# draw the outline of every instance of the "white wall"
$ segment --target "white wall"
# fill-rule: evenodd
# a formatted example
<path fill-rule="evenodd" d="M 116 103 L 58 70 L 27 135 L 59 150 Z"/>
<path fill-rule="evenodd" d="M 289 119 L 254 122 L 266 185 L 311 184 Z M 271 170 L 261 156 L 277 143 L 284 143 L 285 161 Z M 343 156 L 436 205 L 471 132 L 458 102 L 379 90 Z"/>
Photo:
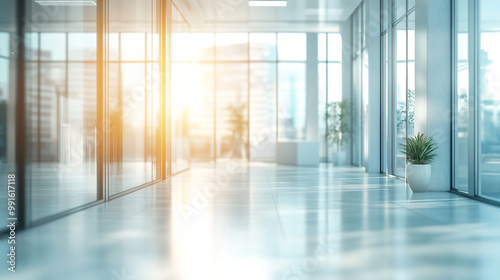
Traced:
<path fill-rule="evenodd" d="M 381 67 L 380 62 L 381 55 L 380 27 L 380 0 L 365 0 L 368 16 L 368 20 L 366 28 L 367 42 L 366 50 L 368 53 L 368 68 L 369 72 L 368 83 L 368 108 L 367 117 L 368 135 L 365 135 L 364 141 L 369 141 L 364 145 L 369 149 L 364 151 L 365 155 L 368 159 L 365 163 L 365 168 L 368 173 L 380 173 L 381 169 L 380 162 L 380 155 L 381 147 L 380 143 L 381 131 L 381 85 L 380 81 L 381 77 L 380 72 Z"/>
<path fill-rule="evenodd" d="M 307 50 L 306 73 L 306 140 L 312 142 L 318 142 L 318 121 L 319 117 L 318 113 L 319 107 L 319 101 L 318 92 L 319 88 L 318 73 L 318 33 L 307 33 Z"/>
<path fill-rule="evenodd" d="M 342 49 L 342 98 L 352 103 L 351 94 L 352 89 L 351 85 L 352 81 L 352 38 L 351 17 L 341 25 Z M 351 153 L 347 153 L 346 163 L 352 164 L 352 157 Z M 351 144 L 347 142 L 346 146 L 346 150 L 349 151 L 351 150 Z"/>
<path fill-rule="evenodd" d="M 452 65 L 451 17 L 451 0 L 421 0 L 416 2 L 416 54 L 416 70 L 416 102 L 415 125 L 416 132 L 420 132 L 434 136 L 439 146 L 436 162 L 432 164 L 432 177 L 430 185 L 430 191 L 450 191 L 451 181 L 451 143 L 452 139 L 451 128 Z"/>

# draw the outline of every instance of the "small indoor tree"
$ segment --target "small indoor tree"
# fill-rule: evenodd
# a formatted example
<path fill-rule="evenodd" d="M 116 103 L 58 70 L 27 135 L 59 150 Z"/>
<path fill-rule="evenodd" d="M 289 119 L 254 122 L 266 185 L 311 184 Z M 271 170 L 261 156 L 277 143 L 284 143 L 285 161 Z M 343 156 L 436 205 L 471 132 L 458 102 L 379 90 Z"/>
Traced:
<path fill-rule="evenodd" d="M 343 146 L 345 142 L 349 140 L 350 136 L 350 122 L 351 106 L 349 101 L 345 100 L 339 102 L 332 102 L 328 103 L 326 113 L 327 128 L 327 132 L 326 136 L 328 141 L 332 146 L 336 146 L 337 151 L 341 151 Z"/>
<path fill-rule="evenodd" d="M 227 108 L 229 115 L 228 123 L 231 134 L 230 138 L 232 149 L 231 147 L 230 153 L 234 156 L 241 157 L 245 157 L 245 147 L 247 131 L 248 124 L 246 116 L 246 104 L 230 104 Z"/>

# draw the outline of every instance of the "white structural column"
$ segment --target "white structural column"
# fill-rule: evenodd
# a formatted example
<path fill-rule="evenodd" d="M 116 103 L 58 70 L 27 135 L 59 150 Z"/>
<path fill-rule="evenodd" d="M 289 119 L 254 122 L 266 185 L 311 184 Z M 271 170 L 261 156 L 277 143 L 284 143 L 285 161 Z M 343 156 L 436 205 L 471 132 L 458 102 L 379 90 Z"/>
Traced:
<path fill-rule="evenodd" d="M 307 51 L 306 74 L 306 140 L 309 142 L 318 142 L 318 123 L 319 117 L 318 113 L 319 105 L 318 92 L 319 88 L 318 83 L 318 37 L 317 33 L 307 33 Z"/>
<path fill-rule="evenodd" d="M 352 89 L 351 85 L 353 76 L 352 75 L 352 50 L 353 52 L 352 43 L 352 37 L 351 18 L 342 23 L 341 27 L 342 47 L 342 99 L 348 101 L 352 104 L 352 97 L 351 93 Z M 352 153 L 348 152 L 346 156 L 346 161 L 348 164 L 352 164 Z M 350 152 L 352 148 L 350 141 L 346 141 L 345 150 Z"/>
<path fill-rule="evenodd" d="M 363 141 L 367 141 L 364 146 L 368 148 L 364 152 L 366 171 L 370 173 L 380 173 L 381 169 L 380 162 L 381 141 L 380 143 L 381 131 L 381 86 L 380 79 L 381 59 L 380 22 L 380 0 L 365 0 L 368 15 L 367 22 L 365 29 L 367 41 L 366 50 L 368 53 L 368 96 L 368 105 L 366 122 L 368 134 Z"/>
<path fill-rule="evenodd" d="M 432 177 L 429 191 L 446 191 L 450 189 L 451 183 L 451 143 L 452 139 L 451 128 L 452 65 L 451 40 L 452 33 L 451 24 L 451 0 L 418 0 L 416 4 L 416 20 L 415 24 L 416 30 L 415 62 L 416 86 L 415 131 L 434 136 L 439 146 L 436 162 L 432 164 Z"/>

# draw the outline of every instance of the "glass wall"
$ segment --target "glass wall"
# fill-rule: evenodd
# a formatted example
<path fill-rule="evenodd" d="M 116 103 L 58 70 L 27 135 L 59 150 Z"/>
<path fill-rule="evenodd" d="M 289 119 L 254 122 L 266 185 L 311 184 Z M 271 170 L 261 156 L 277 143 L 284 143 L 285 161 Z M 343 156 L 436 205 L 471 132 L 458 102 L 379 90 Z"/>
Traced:
<path fill-rule="evenodd" d="M 18 52 L 16 20 L 14 16 L 16 13 L 16 0 L 10 0 L 8 1 L 3 1 L 2 9 L 0 9 L 0 180 L 4 181 L 5 186 L 0 194 L 0 203 L 7 208 L 7 200 L 8 196 L 7 183 L 9 174 L 16 174 L 16 158 L 15 154 L 17 142 L 15 137 L 16 129 L 16 95 L 17 87 L 16 83 L 17 77 L 16 73 L 17 69 L 16 61 Z M 0 219 L 7 220 L 7 210 L 0 211 Z"/>
<path fill-rule="evenodd" d="M 188 117 L 189 109 L 185 104 L 189 101 L 191 88 L 181 88 L 173 97 L 172 112 L 162 112 L 163 105 L 170 99 L 169 92 L 162 93 L 165 76 L 161 73 L 167 62 L 167 45 L 161 42 L 167 37 L 161 31 L 162 23 L 165 27 L 174 22 L 172 29 L 181 34 L 187 33 L 187 24 L 178 11 L 175 17 L 166 17 L 167 8 L 162 3 L 173 5 L 171 1 L 151 0 L 68 1 L 26 1 L 21 6 L 19 1 L 6 1 L 0 12 L 0 173 L 2 179 L 9 172 L 16 172 L 16 160 L 24 173 L 24 182 L 17 187 L 24 190 L 25 225 L 32 224 L 112 199 L 158 181 L 162 176 L 162 166 L 166 165 L 167 158 L 162 150 L 162 142 L 172 146 L 172 158 L 175 162 L 174 172 L 185 170 L 189 165 Z M 22 20 L 26 21 L 23 38 L 19 39 L 16 28 Z M 190 64 L 175 73 L 183 77 L 189 76 Z M 18 6 L 24 7 L 22 19 L 16 18 Z M 16 145 L 25 153 L 26 157 L 16 156 Z M 24 111 L 25 123 L 15 114 Z M 177 45 L 185 45 L 187 41 L 182 37 Z M 24 102 L 15 104 L 16 99 L 24 96 Z M 24 57 L 19 55 L 20 47 L 24 47 Z M 0 194 L 0 200 L 5 202 L 6 194 Z M 165 124 L 169 114 L 173 123 Z M 172 127 L 171 140 L 166 131 Z M 21 125 L 25 126 L 25 131 L 17 129 Z M 18 69 L 23 75 L 16 77 Z"/>
<path fill-rule="evenodd" d="M 306 104 L 306 33 L 191 33 L 189 37 L 189 53 L 184 54 L 184 58 L 173 55 L 173 67 L 189 62 L 189 75 L 201 82 L 190 86 L 192 98 L 191 107 L 196 106 L 196 110 L 191 110 L 190 127 L 190 138 L 198 144 L 191 146 L 192 159 L 202 161 L 235 158 L 265 161 L 275 161 L 276 141 L 305 140 Z M 325 40 L 319 42 L 319 53 L 323 49 L 324 57 L 319 59 L 319 68 L 322 64 L 325 70 L 319 72 L 324 76 L 319 83 L 324 90 L 320 95 L 320 121 L 325 122 L 324 113 L 327 98 L 332 101 L 342 100 L 342 39 L 339 33 L 320 34 Z M 172 38 L 184 37 L 188 35 L 174 33 Z M 325 138 L 325 126 L 323 125 L 320 137 Z M 176 47 L 181 51 L 186 45 L 173 46 L 175 52 Z M 323 139 L 322 146 L 324 155 L 326 143 Z M 290 49 L 292 43 L 299 47 Z M 182 80 L 178 77 L 173 83 Z"/>
<path fill-rule="evenodd" d="M 389 35 L 386 28 L 381 36 L 381 100 L 381 149 L 381 170 L 383 173 L 390 174 L 392 167 L 392 152 L 391 142 L 387 140 L 391 138 L 391 119 L 392 121 L 391 113 L 392 103 L 390 98 L 390 88 L 392 88 L 389 84 L 389 73 L 390 69 L 389 60 Z"/>
<path fill-rule="evenodd" d="M 216 110 L 217 114 L 216 123 L 216 155 L 218 159 L 240 158 L 244 159 L 248 158 L 247 148 L 248 138 L 248 63 L 234 62 L 221 63 L 216 63 Z"/>
<path fill-rule="evenodd" d="M 415 1 L 383 0 L 382 5 L 381 20 L 382 24 L 381 45 L 382 70 L 381 80 L 382 100 L 381 104 L 382 116 L 381 122 L 382 126 L 382 172 L 400 177 L 405 177 L 406 160 L 399 145 L 404 143 L 406 137 L 414 136 L 415 93 Z"/>
<path fill-rule="evenodd" d="M 33 19 L 42 15 L 50 17 L 49 23 L 26 25 L 27 34 L 25 44 L 26 50 L 25 85 L 27 128 L 26 151 L 29 160 L 26 165 L 26 183 L 30 220 L 37 220 L 102 199 L 98 191 L 97 164 L 96 156 L 97 148 L 97 88 L 96 79 L 97 75 L 96 38 L 96 6 L 67 6 L 59 4 L 43 6 L 33 1 L 26 1 L 26 16 Z"/>
<path fill-rule="evenodd" d="M 394 67 L 393 92 L 395 100 L 395 117 L 396 123 L 394 128 L 396 132 L 394 141 L 397 150 L 400 146 L 400 145 L 405 143 L 405 139 L 407 136 L 407 76 L 406 60 L 407 54 L 406 20 L 402 20 L 393 29 L 393 35 L 395 47 L 394 50 Z M 396 150 L 395 155 L 395 164 L 394 175 L 402 177 L 405 177 L 406 160 L 404 154 L 403 154 Z"/>
<path fill-rule="evenodd" d="M 248 159 L 248 90 L 249 66 L 247 62 L 249 53 L 248 37 L 248 33 L 217 33 L 215 36 L 216 62 L 216 92 L 215 105 L 217 118 L 216 119 L 216 155 L 217 159 L 228 159 L 233 158 Z"/>
<path fill-rule="evenodd" d="M 250 117 L 249 121 L 250 129 L 250 159 L 255 160 L 261 160 L 274 161 L 276 154 L 276 121 L 277 117 L 276 110 L 276 70 L 276 64 L 268 62 L 256 62 L 250 64 Z"/>
<path fill-rule="evenodd" d="M 190 36 L 189 60 L 183 62 L 189 62 L 189 71 L 191 79 L 198 82 L 191 84 L 190 118 L 189 122 L 190 130 L 190 143 L 191 141 L 190 149 L 191 159 L 199 161 L 212 161 L 215 157 L 215 135 L 214 131 L 215 127 L 215 75 L 214 54 L 215 33 L 191 33 Z M 181 64 L 180 59 L 175 56 L 171 58 Z M 183 48 L 182 45 L 175 45 L 175 48 Z M 180 34 L 173 34 L 173 36 L 180 36 Z"/>
<path fill-rule="evenodd" d="M 305 140 L 306 136 L 306 79 L 306 67 L 305 63 L 296 63 L 284 62 L 278 64 L 278 141 Z"/>
<path fill-rule="evenodd" d="M 455 1 L 455 92 L 454 101 L 456 125 L 454 139 L 454 172 L 454 189 L 465 192 L 472 196 L 478 196 L 495 201 L 500 203 L 500 188 L 498 182 L 500 178 L 500 88 L 496 80 L 500 73 L 500 52 L 497 47 L 500 40 L 500 21 L 495 13 L 500 7 L 499 1 L 485 0 L 469 1 Z M 468 38 L 478 38 L 476 43 Z M 476 69 L 469 69 L 473 65 Z"/>
<path fill-rule="evenodd" d="M 456 21 L 455 26 L 456 33 L 455 34 L 456 49 L 455 54 L 455 101 L 455 131 L 454 142 L 455 150 L 454 155 L 455 163 L 454 167 L 455 181 L 454 185 L 456 189 L 465 192 L 469 192 L 469 174 L 468 170 L 470 161 L 474 161 L 472 158 L 469 160 L 469 148 L 471 133 L 469 127 L 469 106 L 470 102 L 469 93 L 469 33 L 468 28 L 469 14 L 469 0 L 455 0 L 455 17 Z"/>
<path fill-rule="evenodd" d="M 276 63 L 277 57 L 277 34 L 273 33 L 250 33 L 249 37 L 250 55 L 250 97 L 249 101 L 250 107 L 249 122 L 250 140 L 249 145 L 250 159 L 255 160 L 274 161 L 276 154 L 276 144 L 277 140 L 276 135 L 277 113 L 277 67 Z"/>
<path fill-rule="evenodd" d="M 366 23 L 364 15 L 364 10 L 365 6 L 363 1 L 354 12 L 352 16 L 352 38 L 353 42 L 352 63 L 352 94 L 351 98 L 352 102 L 352 162 L 354 165 L 361 166 L 364 164 L 363 159 L 364 150 L 365 118 L 366 100 L 365 102 L 367 86 L 366 82 L 368 77 L 364 77 L 368 74 L 364 69 L 366 65 L 365 61 L 365 31 L 364 33 Z"/>
<path fill-rule="evenodd" d="M 500 75 L 500 50 L 498 47 L 500 40 L 500 21 L 496 12 L 500 10 L 500 2 L 491 0 L 479 0 L 479 32 L 478 36 L 479 40 L 477 68 L 478 66 L 477 95 L 476 99 L 478 104 L 477 125 L 478 133 L 477 137 L 478 153 L 477 151 L 478 175 L 478 191 L 479 195 L 500 201 L 500 155 L 500 86 L 497 79 Z"/>
<path fill-rule="evenodd" d="M 161 95 L 159 30 L 160 30 L 159 1 L 130 0 L 125 7 L 121 0 L 109 0 L 109 70 L 107 80 L 109 87 L 108 117 L 110 121 L 109 152 L 109 193 L 113 195 L 150 182 L 161 177 L 159 160 L 161 141 L 157 139 L 161 134 L 160 123 L 161 125 L 160 103 Z M 123 6 L 131 11 L 123 12 Z"/>
<path fill-rule="evenodd" d="M 332 152 L 335 150 L 332 143 L 327 141 L 327 124 L 325 116 L 327 108 L 327 105 L 333 102 L 338 103 L 344 100 L 342 89 L 342 81 L 343 77 L 342 72 L 342 36 L 337 33 L 320 33 L 318 36 L 318 65 L 319 99 L 318 120 L 320 151 L 320 158 L 323 160 L 333 160 Z"/>
<path fill-rule="evenodd" d="M 172 60 L 176 61 L 171 64 L 172 69 L 171 86 L 172 91 L 171 100 L 171 133 L 172 137 L 171 150 L 171 168 L 173 174 L 187 169 L 190 165 L 189 124 L 190 102 L 192 89 L 191 88 L 191 76 L 189 60 L 190 52 L 186 46 L 190 45 L 189 25 L 177 8 L 172 5 Z"/>

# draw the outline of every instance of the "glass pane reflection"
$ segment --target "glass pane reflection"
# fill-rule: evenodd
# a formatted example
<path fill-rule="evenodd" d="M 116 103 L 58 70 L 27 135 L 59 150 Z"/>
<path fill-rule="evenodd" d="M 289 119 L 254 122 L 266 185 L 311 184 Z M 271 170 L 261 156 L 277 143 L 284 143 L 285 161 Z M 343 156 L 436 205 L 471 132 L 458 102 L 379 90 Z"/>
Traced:
<path fill-rule="evenodd" d="M 404 138 L 407 137 L 407 109 L 406 105 L 407 97 L 406 58 L 407 41 L 406 36 L 406 20 L 402 20 L 395 28 L 394 32 L 396 44 L 395 55 L 396 60 L 394 88 L 395 102 L 396 109 L 395 116 L 395 145 L 396 149 L 395 153 L 395 169 L 394 171 L 396 176 L 405 177 L 405 169 L 406 163 L 405 156 L 398 150 L 399 145 L 404 143 Z"/>
<path fill-rule="evenodd" d="M 468 174 L 469 162 L 469 102 L 469 65 L 468 54 L 469 50 L 468 46 L 469 42 L 468 23 L 468 0 L 458 0 L 456 7 L 456 24 L 457 32 L 455 37 L 457 50 L 456 55 L 456 87 L 455 98 L 456 102 L 455 107 L 456 112 L 455 149 L 455 188 L 468 193 L 469 187 L 469 178 Z"/>
<path fill-rule="evenodd" d="M 261 160 L 274 161 L 276 154 L 275 148 L 276 142 L 276 63 L 251 63 L 250 68 L 250 119 L 249 123 L 250 127 L 250 158 L 253 160 Z"/>
<path fill-rule="evenodd" d="M 248 157 L 247 147 L 248 137 L 248 106 L 247 102 L 248 98 L 248 65 L 245 63 L 221 63 L 216 65 L 216 110 L 217 114 L 216 125 L 216 155 L 218 159 L 230 159 L 235 158 L 239 159 Z"/>
<path fill-rule="evenodd" d="M 500 181 L 500 89 L 498 86 L 498 78 L 500 75 L 500 51 L 498 47 L 500 40 L 500 21 L 496 12 L 500 9 L 500 2 L 492 0 L 480 0 L 480 47 L 478 59 L 478 69 L 479 73 L 478 82 L 478 100 L 479 104 L 478 111 L 478 152 L 479 192 L 480 195 L 500 201 L 500 186 L 498 182 Z"/>
<path fill-rule="evenodd" d="M 28 200 L 31 209 L 30 218 L 34 221 L 98 200 L 97 183 L 96 147 L 97 106 L 96 101 L 97 92 L 96 79 L 96 45 L 95 20 L 96 8 L 91 6 L 86 7 L 72 6 L 61 10 L 64 16 L 73 18 L 71 23 L 52 19 L 42 27 L 34 27 L 27 25 L 26 57 L 27 63 L 25 68 L 26 78 L 26 106 L 28 133 L 27 137 L 28 153 L 27 172 Z M 29 17 L 43 12 L 43 7 L 34 2 L 28 2 Z"/>
<path fill-rule="evenodd" d="M 305 63 L 278 63 L 278 84 L 278 133 L 279 141 L 296 140 L 305 140 L 306 126 L 305 128 L 306 116 L 306 98 Z"/>
<path fill-rule="evenodd" d="M 110 123 L 110 134 L 108 142 L 109 156 L 109 186 L 111 195 L 148 183 L 160 177 L 160 167 L 158 163 L 160 147 L 160 119 L 161 115 L 159 110 L 161 87 L 159 60 L 160 54 L 159 38 L 160 22 L 155 13 L 159 7 L 159 1 L 150 1 L 132 0 L 127 3 L 136 7 L 132 13 L 110 13 L 110 32 L 108 36 L 110 57 L 108 80 L 109 86 L 109 102 L 108 107 Z M 120 11 L 121 1 L 115 0 L 110 0 L 110 10 Z M 123 22 L 134 22 L 133 26 L 122 25 Z"/>

